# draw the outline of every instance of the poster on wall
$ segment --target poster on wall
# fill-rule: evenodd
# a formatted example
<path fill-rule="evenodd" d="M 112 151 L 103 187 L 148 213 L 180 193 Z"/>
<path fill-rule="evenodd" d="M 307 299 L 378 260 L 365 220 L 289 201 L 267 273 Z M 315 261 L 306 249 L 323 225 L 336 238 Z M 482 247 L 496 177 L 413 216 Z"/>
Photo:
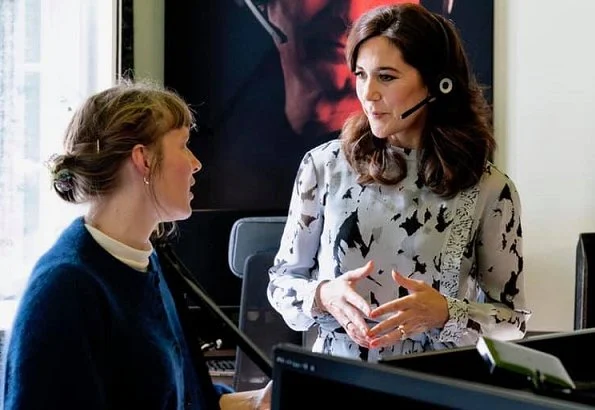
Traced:
<path fill-rule="evenodd" d="M 349 115 L 360 109 L 355 92 L 355 78 L 346 65 L 344 54 L 347 29 L 360 14 L 372 7 L 406 2 L 394 0 L 206 0 L 191 2 L 169 0 L 165 6 L 165 84 L 182 94 L 196 111 L 198 126 L 190 146 L 203 164 L 203 170 L 197 174 L 193 204 L 194 209 L 287 209 L 299 163 L 307 151 L 328 140 L 338 138 L 342 124 Z M 450 19 L 461 34 L 473 69 L 480 84 L 484 86 L 487 99 L 491 102 L 493 54 L 493 0 L 420 0 L 407 2 L 417 3 Z"/>

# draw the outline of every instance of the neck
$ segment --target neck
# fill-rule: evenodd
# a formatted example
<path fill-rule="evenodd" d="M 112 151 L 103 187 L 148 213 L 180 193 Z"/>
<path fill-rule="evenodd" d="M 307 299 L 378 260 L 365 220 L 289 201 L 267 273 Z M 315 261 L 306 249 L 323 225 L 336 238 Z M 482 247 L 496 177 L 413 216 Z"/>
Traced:
<path fill-rule="evenodd" d="M 392 145 L 407 149 L 419 149 L 421 145 L 422 134 L 425 126 L 426 118 L 427 114 L 425 110 L 421 112 L 417 113 L 414 122 L 406 129 L 389 136 L 387 141 Z"/>
<path fill-rule="evenodd" d="M 416 138 L 412 136 L 408 135 L 404 135 L 400 133 L 399 134 L 395 134 L 388 137 L 388 141 L 391 145 L 402 148 L 407 149 L 418 149 L 420 146 L 420 138 Z"/>
<path fill-rule="evenodd" d="M 112 238 L 135 249 L 144 250 L 151 250 L 150 237 L 157 225 L 157 219 L 154 212 L 144 204 L 150 201 L 144 201 L 134 200 L 134 193 L 129 193 L 125 196 L 116 194 L 98 201 L 92 204 L 85 218 L 85 222 Z"/>

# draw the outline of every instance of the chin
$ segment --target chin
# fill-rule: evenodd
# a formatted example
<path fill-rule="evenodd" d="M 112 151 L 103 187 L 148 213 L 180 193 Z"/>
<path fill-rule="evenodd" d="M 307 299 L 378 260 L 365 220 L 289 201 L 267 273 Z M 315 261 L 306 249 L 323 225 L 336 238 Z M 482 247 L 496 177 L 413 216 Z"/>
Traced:
<path fill-rule="evenodd" d="M 179 213 L 177 218 L 174 220 L 185 220 L 189 218 L 192 214 L 192 209 L 189 207 L 188 209 L 184 211 Z"/>
<path fill-rule="evenodd" d="M 384 139 L 388 138 L 391 134 L 381 129 L 379 130 L 373 128 L 371 129 L 374 136 L 380 139 Z"/>
<path fill-rule="evenodd" d="M 189 205 L 187 208 L 181 209 L 177 209 L 173 210 L 173 209 L 166 213 L 164 218 L 162 218 L 161 222 L 174 222 L 188 219 L 192 214 L 192 209 Z"/>

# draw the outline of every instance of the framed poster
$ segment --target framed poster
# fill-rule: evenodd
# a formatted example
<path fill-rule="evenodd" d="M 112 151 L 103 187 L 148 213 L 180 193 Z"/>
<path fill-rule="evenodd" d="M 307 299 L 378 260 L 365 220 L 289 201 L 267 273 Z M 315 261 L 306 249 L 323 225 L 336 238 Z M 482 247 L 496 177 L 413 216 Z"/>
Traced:
<path fill-rule="evenodd" d="M 182 94 L 196 111 L 198 127 L 191 146 L 204 168 L 197 176 L 193 205 L 194 209 L 287 209 L 299 162 L 309 149 L 338 136 L 342 125 L 348 115 L 359 109 L 354 87 L 354 77 L 345 63 L 344 50 L 347 29 L 359 15 L 369 8 L 381 5 L 405 2 L 397 0 L 215 0 L 188 1 L 170 0 L 166 2 L 165 47 L 165 84 Z M 451 19 L 461 34 L 473 69 L 479 82 L 485 86 L 487 100 L 491 102 L 493 54 L 493 0 L 419 0 L 414 2 Z"/>

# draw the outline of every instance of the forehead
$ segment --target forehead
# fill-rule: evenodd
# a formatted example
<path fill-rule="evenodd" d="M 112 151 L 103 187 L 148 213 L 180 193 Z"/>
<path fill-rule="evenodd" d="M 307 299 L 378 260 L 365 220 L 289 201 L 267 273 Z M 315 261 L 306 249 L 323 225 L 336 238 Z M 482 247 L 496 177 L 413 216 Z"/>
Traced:
<path fill-rule="evenodd" d="M 369 39 L 362 43 L 359 48 L 356 61 L 356 65 L 362 67 L 371 69 L 378 66 L 387 66 L 394 67 L 399 69 L 405 65 L 400 49 L 394 45 L 387 39 L 381 36 L 377 36 Z"/>
<path fill-rule="evenodd" d="M 170 130 L 164 134 L 162 139 L 165 144 L 174 143 L 187 140 L 189 137 L 189 127 L 182 127 Z"/>

